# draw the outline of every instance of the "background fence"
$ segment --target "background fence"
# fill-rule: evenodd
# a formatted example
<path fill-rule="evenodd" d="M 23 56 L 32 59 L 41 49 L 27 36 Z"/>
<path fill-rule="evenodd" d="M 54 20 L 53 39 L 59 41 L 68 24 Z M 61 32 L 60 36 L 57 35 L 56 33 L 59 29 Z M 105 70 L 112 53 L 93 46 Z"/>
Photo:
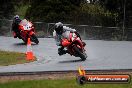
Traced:
<path fill-rule="evenodd" d="M 102 40 L 132 40 L 132 28 L 125 28 L 124 34 L 123 35 L 123 31 L 122 27 L 107 27 L 99 26 L 83 25 L 77 25 L 67 24 L 63 24 L 65 25 L 75 29 L 78 31 L 83 39 L 91 39 L 95 40 L 93 39 Z M 52 37 L 52 35 L 54 28 L 54 23 L 37 22 L 36 22 L 33 22 L 34 25 L 36 29 L 37 36 L 42 38 L 47 37 Z M 0 36 L 12 36 L 11 26 L 12 24 L 12 20 L 2 19 L 0 19 Z"/>

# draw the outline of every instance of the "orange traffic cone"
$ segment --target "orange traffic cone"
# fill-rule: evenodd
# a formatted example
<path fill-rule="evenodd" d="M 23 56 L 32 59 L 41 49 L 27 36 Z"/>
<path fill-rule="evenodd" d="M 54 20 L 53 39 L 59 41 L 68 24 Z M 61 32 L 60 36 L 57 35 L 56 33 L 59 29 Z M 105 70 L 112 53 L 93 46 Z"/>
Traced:
<path fill-rule="evenodd" d="M 26 59 L 29 60 L 33 60 L 34 58 L 32 50 L 30 38 L 28 38 L 27 46 Z"/>

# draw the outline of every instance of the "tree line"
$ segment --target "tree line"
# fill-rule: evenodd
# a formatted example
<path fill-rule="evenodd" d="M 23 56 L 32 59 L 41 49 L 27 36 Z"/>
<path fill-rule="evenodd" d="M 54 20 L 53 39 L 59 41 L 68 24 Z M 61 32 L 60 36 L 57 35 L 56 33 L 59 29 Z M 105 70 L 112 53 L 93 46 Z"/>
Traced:
<path fill-rule="evenodd" d="M 85 24 L 88 25 L 109 26 L 113 26 L 120 27 L 120 31 L 122 31 L 123 25 L 125 28 L 125 34 L 127 35 L 128 32 L 132 30 L 128 29 L 131 28 L 132 22 L 132 0 L 20 0 L 0 0 L 0 19 L 12 19 L 15 14 L 17 14 L 23 17 L 24 18 L 30 19 L 32 21 L 41 21 L 49 23 L 56 22 L 60 21 L 64 23 L 68 23 L 80 25 L 82 24 L 85 25 Z"/>
<path fill-rule="evenodd" d="M 90 1 L 84 0 L 20 0 L 1 0 L 0 3 L 0 18 L 6 18 L 11 19 L 15 14 L 19 14 L 20 13 L 16 13 L 16 10 L 23 10 L 18 8 L 20 8 L 26 5 L 27 7 L 26 12 L 23 14 L 21 14 L 25 17 L 34 21 L 55 22 L 61 21 L 66 23 L 81 24 L 93 25 L 112 26 L 121 26 L 123 22 L 124 18 L 124 4 L 125 6 L 125 26 L 131 26 L 132 12 L 131 8 L 132 6 L 132 0 L 88 0 Z M 18 11 L 20 12 L 22 11 Z"/>

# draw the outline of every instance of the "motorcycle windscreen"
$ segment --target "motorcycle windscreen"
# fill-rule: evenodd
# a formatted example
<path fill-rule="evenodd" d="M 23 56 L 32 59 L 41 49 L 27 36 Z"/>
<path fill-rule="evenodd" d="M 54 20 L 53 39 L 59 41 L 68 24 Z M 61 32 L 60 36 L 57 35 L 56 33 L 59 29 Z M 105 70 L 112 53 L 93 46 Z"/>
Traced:
<path fill-rule="evenodd" d="M 23 26 L 23 29 L 26 30 L 31 30 L 32 24 L 25 19 L 21 21 L 19 25 Z"/>

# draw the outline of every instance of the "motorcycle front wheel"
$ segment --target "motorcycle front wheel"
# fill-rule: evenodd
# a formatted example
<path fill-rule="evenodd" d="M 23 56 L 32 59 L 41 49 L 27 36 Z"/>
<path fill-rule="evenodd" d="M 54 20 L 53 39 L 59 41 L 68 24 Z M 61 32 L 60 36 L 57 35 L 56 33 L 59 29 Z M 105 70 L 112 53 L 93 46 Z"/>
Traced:
<path fill-rule="evenodd" d="M 37 37 L 35 37 L 37 36 L 33 34 L 31 37 L 31 41 L 37 44 L 39 43 L 39 41 Z"/>
<path fill-rule="evenodd" d="M 85 52 L 81 52 L 79 48 L 76 46 L 74 46 L 74 49 L 75 51 L 81 59 L 83 61 L 85 61 L 87 57 L 87 54 Z"/>

